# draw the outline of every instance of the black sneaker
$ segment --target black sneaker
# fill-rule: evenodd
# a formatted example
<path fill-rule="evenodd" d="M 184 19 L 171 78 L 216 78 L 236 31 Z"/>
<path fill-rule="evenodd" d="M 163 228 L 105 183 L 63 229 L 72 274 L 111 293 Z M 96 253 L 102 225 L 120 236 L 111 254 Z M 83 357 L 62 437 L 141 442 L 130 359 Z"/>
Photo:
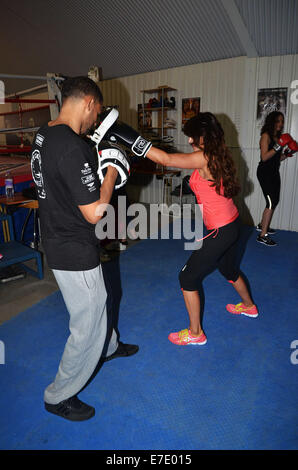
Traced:
<path fill-rule="evenodd" d="M 139 346 L 135 345 L 125 344 L 121 342 L 120 341 L 117 350 L 111 355 L 103 359 L 103 362 L 107 362 L 115 358 L 121 357 L 125 357 L 133 355 L 137 353 L 139 349 Z"/>
<path fill-rule="evenodd" d="M 272 235 L 276 234 L 276 230 L 269 227 L 267 231 L 268 234 Z M 257 231 L 261 232 L 262 230 L 262 228 L 261 223 L 259 223 L 256 228 Z"/>
<path fill-rule="evenodd" d="M 57 415 L 71 421 L 83 421 L 89 419 L 95 415 L 95 409 L 79 400 L 76 395 L 67 399 L 62 401 L 57 404 L 53 405 L 54 404 L 49 404 L 45 402 L 45 409 L 49 412 Z"/>
<path fill-rule="evenodd" d="M 270 238 L 268 234 L 264 234 L 266 235 L 264 236 L 259 235 L 256 240 L 261 243 L 262 243 L 268 246 L 275 246 L 278 244 L 275 241 Z"/>

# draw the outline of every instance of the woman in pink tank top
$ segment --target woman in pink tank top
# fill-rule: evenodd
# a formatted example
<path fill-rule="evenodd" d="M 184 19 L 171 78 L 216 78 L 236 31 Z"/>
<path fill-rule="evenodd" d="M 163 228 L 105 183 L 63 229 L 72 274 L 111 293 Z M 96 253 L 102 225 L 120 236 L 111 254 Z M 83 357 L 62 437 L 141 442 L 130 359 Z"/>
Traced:
<path fill-rule="evenodd" d="M 238 211 L 232 198 L 238 194 L 240 188 L 236 175 L 235 166 L 229 151 L 225 144 L 223 128 L 212 113 L 201 113 L 187 121 L 184 127 L 184 132 L 189 138 L 189 142 L 193 151 L 187 154 L 183 153 L 168 154 L 162 150 L 152 146 L 145 156 L 162 166 L 194 170 L 190 179 L 190 186 L 203 210 L 203 221 L 209 233 L 203 240 L 203 244 L 200 249 L 194 250 L 184 267 L 180 270 L 179 279 L 189 317 L 189 327 L 169 335 L 169 340 L 178 345 L 202 345 L 206 343 L 207 339 L 201 324 L 200 290 L 202 292 L 202 279 L 216 268 L 231 283 L 241 298 L 241 302 L 237 304 L 227 304 L 226 309 L 233 314 L 242 314 L 255 319 L 258 315 L 258 310 L 251 297 L 237 262 L 238 254 L 238 242 L 240 230 L 240 223 Z"/>

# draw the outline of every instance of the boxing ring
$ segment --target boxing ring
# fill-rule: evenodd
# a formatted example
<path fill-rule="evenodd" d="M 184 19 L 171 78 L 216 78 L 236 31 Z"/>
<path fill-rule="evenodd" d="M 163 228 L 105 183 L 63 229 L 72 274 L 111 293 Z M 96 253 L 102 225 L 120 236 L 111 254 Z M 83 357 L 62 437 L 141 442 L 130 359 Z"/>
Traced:
<path fill-rule="evenodd" d="M 44 82 L 40 85 L 5 96 L 0 106 L 0 209 L 2 213 L 13 213 L 13 217 L 16 239 L 20 238 L 26 216 L 33 210 L 37 213 L 36 203 L 33 208 L 28 205 L 25 209 L 24 202 L 29 203 L 28 197 L 20 204 L 20 200 L 23 190 L 33 186 L 30 162 L 31 145 L 36 131 L 45 123 L 56 118 L 59 112 L 61 103 L 61 94 L 59 85 L 64 78 L 49 72 L 46 77 L 35 76 L 0 74 L 0 79 L 11 78 L 40 80 Z M 12 200 L 6 201 L 5 194 L 5 176 L 8 172 L 13 179 L 15 196 L 15 205 Z M 3 221 L 3 236 L 0 232 L 0 240 L 9 241 L 10 237 L 7 223 Z M 39 93 L 47 94 L 47 98 L 35 97 Z"/>
<path fill-rule="evenodd" d="M 58 116 L 61 104 L 61 96 L 59 84 L 65 78 L 48 73 L 46 77 L 0 74 L 0 79 L 11 78 L 42 80 L 44 83 L 33 88 L 23 90 L 10 95 L 1 100 L 0 109 L 0 214 L 2 230 L 0 230 L 0 241 L 2 252 L 0 267 L 0 274 L 1 282 L 16 278 L 17 267 L 24 260 L 32 257 L 38 259 L 38 277 L 42 279 L 42 271 L 40 257 L 38 250 L 40 237 L 38 210 L 38 203 L 35 193 L 30 161 L 31 147 L 35 134 L 42 125 Z M 5 178 L 8 172 L 13 179 L 14 189 L 14 196 L 7 198 L 5 192 Z M 34 274 L 32 270 L 26 269 L 26 265 L 22 265 L 24 269 Z M 40 92 L 47 97 L 39 97 Z"/>

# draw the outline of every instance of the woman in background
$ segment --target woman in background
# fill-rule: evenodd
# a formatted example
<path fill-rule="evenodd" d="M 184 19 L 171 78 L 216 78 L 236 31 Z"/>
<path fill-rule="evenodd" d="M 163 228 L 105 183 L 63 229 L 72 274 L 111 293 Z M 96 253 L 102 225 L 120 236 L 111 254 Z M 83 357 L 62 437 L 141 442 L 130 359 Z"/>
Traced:
<path fill-rule="evenodd" d="M 257 225 L 257 230 L 261 232 L 257 238 L 257 241 L 267 246 L 274 246 L 278 244 L 268 235 L 274 234 L 275 230 L 270 228 L 270 225 L 274 211 L 279 202 L 281 182 L 279 170 L 281 161 L 294 154 L 297 149 L 295 151 L 295 142 L 289 134 L 282 134 L 284 126 L 284 115 L 278 111 L 274 111 L 267 115 L 263 126 L 261 130 L 260 147 L 260 160 L 257 171 L 257 177 L 262 189 L 266 202 L 266 206 L 264 210 L 261 223 Z"/>

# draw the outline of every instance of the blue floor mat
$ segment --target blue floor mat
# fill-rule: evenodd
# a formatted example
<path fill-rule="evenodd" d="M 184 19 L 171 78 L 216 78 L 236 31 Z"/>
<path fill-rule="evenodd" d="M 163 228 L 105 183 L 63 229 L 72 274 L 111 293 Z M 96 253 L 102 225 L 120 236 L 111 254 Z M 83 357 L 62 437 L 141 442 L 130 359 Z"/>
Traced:
<path fill-rule="evenodd" d="M 86 389 L 80 394 L 80 398 L 96 408 L 96 416 L 89 421 L 78 423 L 69 422 L 46 412 L 43 407 L 43 391 L 53 379 L 68 335 L 68 316 L 61 294 L 57 292 L 0 326 L 0 339 L 5 346 L 5 364 L 1 365 L 0 406 L 1 419 L 0 448 L 23 450 L 35 449 L 182 450 L 195 450 L 298 449 L 297 404 L 298 366 L 293 359 L 292 341 L 298 340 L 297 316 L 298 308 L 298 233 L 279 231 L 275 237 L 279 245 L 271 249 L 255 242 L 256 232 L 247 227 L 244 232 L 246 245 L 240 268 L 249 280 L 254 300 L 261 314 L 255 319 L 231 315 L 225 309 L 225 304 L 239 301 L 233 288 L 216 270 L 204 280 L 205 297 L 203 323 L 208 342 L 202 347 L 181 347 L 171 344 L 167 338 L 169 333 L 187 327 L 188 321 L 178 281 L 178 273 L 191 253 L 184 251 L 182 240 L 145 240 L 133 246 L 114 261 L 103 265 L 109 290 L 113 286 L 117 291 L 109 308 L 119 307 L 119 327 L 122 341 L 140 345 L 139 353 L 129 358 L 121 358 L 106 363 Z"/>

